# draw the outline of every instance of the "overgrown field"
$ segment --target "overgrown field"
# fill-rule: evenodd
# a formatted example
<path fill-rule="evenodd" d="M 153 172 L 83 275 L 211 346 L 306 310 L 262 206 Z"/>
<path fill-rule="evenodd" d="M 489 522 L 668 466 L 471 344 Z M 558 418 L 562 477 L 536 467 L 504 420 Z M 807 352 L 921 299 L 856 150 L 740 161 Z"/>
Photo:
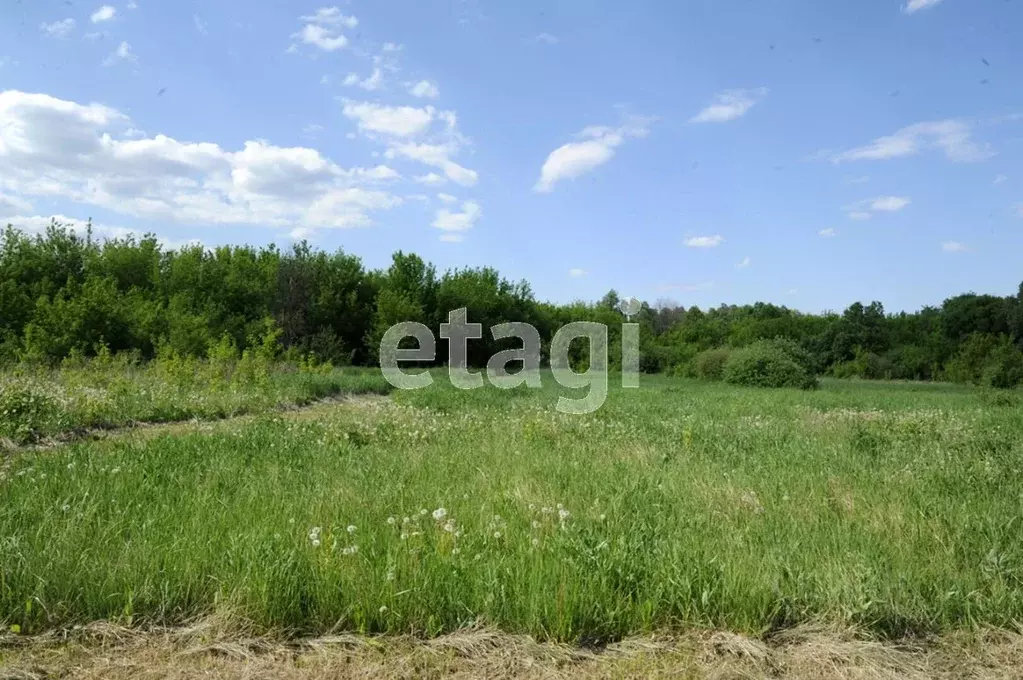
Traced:
<path fill-rule="evenodd" d="M 0 622 L 23 633 L 103 619 L 130 625 L 172 625 L 211 615 L 237 621 L 247 629 L 313 635 L 337 630 L 437 635 L 478 622 L 506 631 L 565 641 L 608 641 L 632 633 L 708 626 L 753 634 L 810 621 L 849 625 L 879 635 L 948 631 L 982 625 L 1007 627 L 1023 619 L 1023 415 L 1017 395 L 946 386 L 826 381 L 818 391 L 752 389 L 648 376 L 637 391 L 613 387 L 604 408 L 585 416 L 560 414 L 552 406 L 560 392 L 547 375 L 544 389 L 458 391 L 442 380 L 424 390 L 300 411 L 229 420 L 144 437 L 122 436 L 7 454 L 0 481 Z"/>
<path fill-rule="evenodd" d="M 139 423 L 173 422 L 195 418 L 209 420 L 267 411 L 279 407 L 303 406 L 315 400 L 340 394 L 385 393 L 391 389 L 379 372 L 369 369 L 336 370 L 328 364 L 318 366 L 307 363 L 273 365 L 249 355 L 241 360 L 209 361 L 173 356 L 142 365 L 131 363 L 124 356 L 66 363 L 59 371 L 25 364 L 0 375 L 0 448 L 80 435 L 91 429 L 107 429 Z"/>

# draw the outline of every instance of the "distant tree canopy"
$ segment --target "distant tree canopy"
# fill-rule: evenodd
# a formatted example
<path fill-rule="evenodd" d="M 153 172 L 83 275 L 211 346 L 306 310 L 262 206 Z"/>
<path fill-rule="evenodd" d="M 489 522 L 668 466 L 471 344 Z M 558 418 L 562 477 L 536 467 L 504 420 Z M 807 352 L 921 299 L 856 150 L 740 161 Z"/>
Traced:
<path fill-rule="evenodd" d="M 507 320 L 531 323 L 540 332 L 545 352 L 556 329 L 574 320 L 598 321 L 608 325 L 612 367 L 620 364 L 621 322 L 618 293 L 612 290 L 595 303 L 550 304 L 536 300 L 527 282 L 510 283 L 491 268 L 457 269 L 441 273 L 414 254 L 396 252 L 387 270 L 367 270 L 359 258 L 341 251 L 326 253 L 301 242 L 289 249 L 222 246 L 210 249 L 197 245 L 166 251 L 153 236 L 98 241 L 54 223 L 42 234 L 31 236 L 9 226 L 0 235 L 0 361 L 56 362 L 70 356 L 89 356 L 101 352 L 130 352 L 145 360 L 164 352 L 201 357 L 230 348 L 237 352 L 272 341 L 286 357 L 312 356 L 323 361 L 369 365 L 375 363 L 380 339 L 388 327 L 402 321 L 419 321 L 436 330 L 451 310 L 467 307 L 469 322 L 483 324 L 484 338 L 469 342 L 469 362 L 480 367 L 497 351 L 508 347 L 508 340 L 495 341 L 488 329 Z M 744 348 L 762 340 L 785 339 L 798 344 L 814 362 L 816 371 L 843 377 L 950 380 L 1006 387 L 1023 381 L 1023 283 L 1016 294 L 1006 297 L 968 293 L 913 313 L 886 314 L 880 302 L 854 303 L 840 314 L 806 314 L 767 303 L 699 310 L 661 299 L 632 318 L 641 325 L 641 369 L 694 375 L 697 355 L 716 348 Z M 439 338 L 437 348 L 439 363 L 447 356 L 447 348 Z M 706 371 L 706 354 L 698 364 Z"/>

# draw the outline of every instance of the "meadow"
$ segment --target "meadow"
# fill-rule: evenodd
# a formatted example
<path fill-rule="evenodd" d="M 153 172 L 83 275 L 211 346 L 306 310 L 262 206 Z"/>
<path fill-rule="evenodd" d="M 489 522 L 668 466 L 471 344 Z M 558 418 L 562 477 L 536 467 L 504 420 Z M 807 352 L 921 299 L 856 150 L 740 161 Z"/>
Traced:
<path fill-rule="evenodd" d="M 101 620 L 134 627 L 181 625 L 211 616 L 253 632 L 293 636 L 345 632 L 436 636 L 479 624 L 544 640 L 597 644 L 652 630 L 718 629 L 758 636 L 810 622 L 852 627 L 874 636 L 892 637 L 1011 625 L 1023 619 L 1023 545 L 1019 540 L 1023 507 L 1023 413 L 1016 394 L 942 385 L 825 380 L 818 391 L 756 389 L 645 375 L 638 390 L 612 387 L 605 407 L 590 415 L 565 415 L 553 409 L 560 390 L 547 375 L 544 389 L 460 391 L 441 379 L 425 390 L 356 397 L 283 412 L 278 405 L 334 393 L 386 392 L 378 374 L 330 369 L 317 372 L 285 371 L 263 385 L 220 389 L 237 406 L 205 412 L 190 406 L 179 412 L 222 417 L 246 406 L 251 416 L 114 432 L 102 439 L 72 438 L 64 445 L 10 449 L 0 471 L 0 617 L 5 629 L 22 635 Z M 49 380 L 51 390 L 101 390 L 73 371 Z M 128 423 L 162 411 L 140 400 L 137 411 L 102 421 Z M 162 381 L 150 375 L 132 382 L 142 394 Z M 65 422 L 89 422 L 72 408 Z"/>

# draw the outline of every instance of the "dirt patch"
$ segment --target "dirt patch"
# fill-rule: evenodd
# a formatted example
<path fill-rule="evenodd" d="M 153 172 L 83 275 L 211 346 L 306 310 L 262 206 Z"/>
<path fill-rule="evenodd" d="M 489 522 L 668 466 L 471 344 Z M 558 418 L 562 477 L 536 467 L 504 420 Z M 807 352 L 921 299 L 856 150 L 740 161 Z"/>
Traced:
<path fill-rule="evenodd" d="M 394 636 L 378 637 L 343 635 L 288 641 L 259 637 L 219 636 L 206 626 L 143 633 L 102 623 L 38 637 L 0 636 L 0 678 L 46 678 L 57 677 L 126 679 L 145 678 L 406 678 L 443 677 L 466 678 L 788 678 L 811 680 L 827 678 L 901 678 L 913 680 L 929 678 L 1023 678 L 1023 636 L 1010 631 L 981 631 L 925 640 L 879 641 L 852 632 L 805 625 L 761 640 L 720 631 L 632 638 L 598 649 L 538 642 L 526 636 L 508 635 L 488 629 L 472 629 L 428 640 Z"/>

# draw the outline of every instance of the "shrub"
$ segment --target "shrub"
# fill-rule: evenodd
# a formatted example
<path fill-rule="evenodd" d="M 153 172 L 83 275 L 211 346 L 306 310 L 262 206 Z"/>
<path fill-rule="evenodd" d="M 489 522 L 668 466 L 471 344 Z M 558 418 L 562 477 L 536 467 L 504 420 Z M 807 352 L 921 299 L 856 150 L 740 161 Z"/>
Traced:
<path fill-rule="evenodd" d="M 1006 336 L 993 351 L 989 354 L 982 373 L 981 384 L 990 387 L 1002 389 L 1012 389 L 1023 383 L 1023 354 Z"/>
<path fill-rule="evenodd" d="M 723 348 L 718 348 L 704 351 L 698 354 L 693 360 L 693 371 L 696 377 L 705 380 L 718 381 L 722 379 L 725 367 L 731 353 L 729 349 Z"/>
<path fill-rule="evenodd" d="M 731 353 L 725 365 L 723 376 L 725 381 L 731 384 L 758 387 L 793 387 L 803 389 L 814 389 L 818 385 L 815 376 L 788 353 L 780 344 L 774 341 L 761 341 Z"/>

